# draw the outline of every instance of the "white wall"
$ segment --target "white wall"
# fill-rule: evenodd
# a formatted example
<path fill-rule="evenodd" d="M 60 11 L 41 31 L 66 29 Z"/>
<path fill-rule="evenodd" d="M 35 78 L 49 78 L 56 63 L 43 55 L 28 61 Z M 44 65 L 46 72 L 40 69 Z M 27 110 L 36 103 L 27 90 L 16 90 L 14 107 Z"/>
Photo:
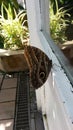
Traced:
<path fill-rule="evenodd" d="M 40 88 L 36 90 L 37 105 L 39 110 L 42 110 L 43 117 L 45 128 L 45 130 L 73 130 L 73 123 L 72 125 L 73 119 L 73 93 L 71 91 L 71 86 L 70 82 L 67 77 L 59 62 L 55 55 L 52 51 L 47 41 L 44 36 L 40 30 L 41 30 L 41 22 L 39 4 L 39 0 L 35 1 L 36 0 L 26 0 L 27 8 L 28 20 L 30 35 L 30 39 L 31 45 L 38 47 L 44 51 L 48 56 L 51 60 L 52 59 L 53 64 L 51 72 L 45 84 Z M 49 42 L 51 42 L 50 39 L 49 40 Z M 44 115 L 46 115 L 46 119 L 45 117 Z M 49 38 L 49 36 L 47 37 Z"/>

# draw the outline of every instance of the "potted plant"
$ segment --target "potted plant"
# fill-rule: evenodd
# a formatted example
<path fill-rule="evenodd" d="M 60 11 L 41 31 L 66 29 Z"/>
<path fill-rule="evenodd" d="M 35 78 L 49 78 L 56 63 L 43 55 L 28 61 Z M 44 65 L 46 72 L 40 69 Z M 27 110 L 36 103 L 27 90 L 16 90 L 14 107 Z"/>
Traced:
<path fill-rule="evenodd" d="M 3 43 L 4 49 L 8 49 L 12 50 L 23 49 L 25 44 L 26 43 L 27 43 L 29 35 L 28 28 L 29 27 L 25 26 L 26 19 L 24 19 L 25 15 L 26 15 L 26 11 L 24 11 L 24 10 L 18 13 L 16 12 L 14 8 L 12 9 L 10 5 L 10 3 L 8 9 L 7 8 L 3 3 L 1 7 L 0 23 L 0 36 L 3 40 Z"/>
<path fill-rule="evenodd" d="M 64 8 L 65 7 L 60 7 L 59 9 L 58 3 L 59 2 L 55 0 L 53 5 L 52 1 L 50 4 L 50 32 L 51 36 L 55 42 L 56 43 L 59 45 L 59 44 L 63 44 L 66 40 L 67 42 L 67 38 L 65 34 L 66 30 L 66 28 L 67 28 L 69 24 L 69 20 L 68 19 L 70 16 L 71 15 L 67 12 L 69 11 Z M 54 10 L 54 6 L 55 4 L 55 8 Z"/>
<path fill-rule="evenodd" d="M 0 33 L 1 45 L 3 49 L 1 50 L 0 51 L 0 70 L 2 70 L 6 72 L 20 71 L 25 69 L 27 65 L 27 64 L 24 58 L 24 50 L 22 51 L 20 50 L 25 48 L 23 47 L 27 44 L 28 44 L 29 35 L 28 28 L 25 24 L 25 23 L 27 20 L 25 18 L 26 15 L 26 11 L 24 10 L 18 13 L 16 11 L 13 7 L 12 9 L 9 3 L 8 9 L 3 3 L 1 7 L 0 24 Z"/>

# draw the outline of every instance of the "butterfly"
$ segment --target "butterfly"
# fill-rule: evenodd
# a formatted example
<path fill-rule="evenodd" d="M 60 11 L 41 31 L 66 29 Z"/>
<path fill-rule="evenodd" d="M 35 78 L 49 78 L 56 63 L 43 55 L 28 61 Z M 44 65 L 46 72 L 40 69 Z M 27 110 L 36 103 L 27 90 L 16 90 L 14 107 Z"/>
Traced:
<path fill-rule="evenodd" d="M 41 50 L 38 48 L 31 46 L 26 46 L 24 49 L 24 55 L 28 65 L 30 74 L 30 82 L 32 86 L 36 89 L 37 89 L 43 85 L 46 81 L 48 77 L 52 67 L 52 60 L 50 60 L 46 54 Z"/>

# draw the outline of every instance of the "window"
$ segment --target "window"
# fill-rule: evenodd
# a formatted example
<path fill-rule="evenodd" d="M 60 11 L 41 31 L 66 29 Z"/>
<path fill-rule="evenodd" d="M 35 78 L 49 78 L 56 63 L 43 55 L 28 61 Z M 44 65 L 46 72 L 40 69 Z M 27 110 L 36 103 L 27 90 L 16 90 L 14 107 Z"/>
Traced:
<path fill-rule="evenodd" d="M 51 20 L 48 20 L 48 14 L 50 19 L 50 9 L 49 8 L 50 0 L 42 0 L 44 1 L 40 0 L 39 0 L 40 6 L 41 20 L 42 21 L 41 26 L 42 33 L 43 33 L 49 44 L 52 49 L 53 53 L 55 53 L 55 54 L 59 61 L 61 65 L 64 69 L 64 70 L 70 81 L 73 86 L 73 62 L 72 64 L 73 60 L 73 44 L 72 47 L 69 48 L 67 44 L 64 45 L 64 47 L 62 43 L 61 47 L 62 45 L 61 49 L 59 46 L 57 46 L 55 41 L 51 38 L 50 33 L 50 22 L 49 21 Z M 66 45 L 67 47 L 66 48 L 68 49 L 65 49 L 65 47 Z M 68 55 L 68 59 L 67 57 Z M 72 59 L 69 59 L 70 58 Z"/>

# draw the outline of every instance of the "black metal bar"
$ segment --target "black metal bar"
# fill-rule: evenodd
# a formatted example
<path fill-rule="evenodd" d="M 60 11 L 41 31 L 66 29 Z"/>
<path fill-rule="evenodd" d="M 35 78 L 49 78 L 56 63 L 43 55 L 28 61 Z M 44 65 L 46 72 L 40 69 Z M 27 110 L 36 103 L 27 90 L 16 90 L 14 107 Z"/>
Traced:
<path fill-rule="evenodd" d="M 3 75 L 0 85 L 0 91 L 1 91 L 4 79 L 5 79 L 6 74 L 3 74 Z"/>

